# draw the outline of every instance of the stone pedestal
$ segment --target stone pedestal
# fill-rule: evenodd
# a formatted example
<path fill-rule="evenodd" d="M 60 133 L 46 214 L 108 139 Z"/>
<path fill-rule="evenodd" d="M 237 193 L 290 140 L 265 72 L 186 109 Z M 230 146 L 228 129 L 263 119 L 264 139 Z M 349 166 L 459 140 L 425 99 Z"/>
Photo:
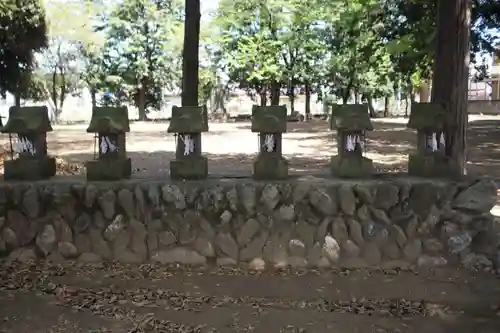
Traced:
<path fill-rule="evenodd" d="M 330 123 L 331 129 L 337 131 L 337 144 L 338 155 L 332 156 L 330 160 L 330 170 L 332 174 L 337 177 L 356 178 L 361 178 L 370 177 L 374 171 L 373 161 L 363 156 L 365 149 L 365 132 L 374 130 L 369 117 L 367 105 L 332 105 L 332 114 Z"/>
<path fill-rule="evenodd" d="M 253 178 L 257 180 L 279 180 L 288 178 L 288 161 L 282 155 L 282 133 L 286 132 L 286 117 L 287 111 L 285 106 L 253 106 L 252 111 L 252 132 L 259 132 L 259 153 L 253 164 Z"/>
<path fill-rule="evenodd" d="M 362 156 L 361 157 L 343 158 L 339 155 L 335 155 L 330 158 L 330 170 L 332 174 L 339 177 L 354 178 L 363 178 L 373 176 L 374 168 L 372 160 Z"/>
<path fill-rule="evenodd" d="M 177 180 L 186 179 L 197 180 L 201 180 L 207 178 L 208 174 L 208 159 L 202 156 L 194 156 L 188 156 L 177 159 L 170 162 L 170 175 L 172 179 Z"/>
<path fill-rule="evenodd" d="M 37 158 L 31 157 L 24 157 L 12 160 L 6 160 L 4 163 L 4 180 L 40 180 L 49 178 L 55 175 L 56 171 L 56 165 L 55 158 L 46 156 Z"/>
<path fill-rule="evenodd" d="M 425 154 L 410 154 L 408 162 L 408 173 L 413 176 L 426 177 L 450 177 L 450 170 L 449 159 L 444 156 L 442 156 L 435 154 L 423 155 Z"/>
<path fill-rule="evenodd" d="M 273 180 L 286 179 L 288 176 L 288 162 L 285 158 L 281 156 L 271 155 L 267 156 L 263 154 L 259 154 L 253 164 L 253 178 L 257 180 Z"/>
<path fill-rule="evenodd" d="M 132 172 L 131 159 L 126 156 L 126 132 L 130 131 L 128 115 L 128 111 L 126 107 L 97 107 L 93 109 L 93 114 L 87 132 L 97 134 L 95 139 L 98 151 L 98 155 L 97 160 L 87 161 L 86 165 L 87 175 L 87 179 L 93 181 L 111 181 L 130 178 Z"/>
<path fill-rule="evenodd" d="M 116 159 L 106 158 L 102 158 L 97 160 L 87 161 L 86 165 L 87 175 L 87 179 L 93 181 L 113 181 L 123 179 L 130 178 L 132 172 L 131 159 L 129 158 L 122 158 Z"/>
<path fill-rule="evenodd" d="M 454 168 L 450 160 L 446 155 L 445 149 L 446 147 L 445 132 L 446 112 L 442 105 L 435 103 L 413 103 L 411 107 L 411 112 L 409 121 L 407 127 L 413 129 L 417 129 L 417 148 L 416 152 L 409 155 L 408 166 L 408 172 L 410 176 L 427 177 L 452 177 L 456 174 L 457 168 Z"/>
<path fill-rule="evenodd" d="M 201 133 L 208 131 L 208 117 L 206 107 L 180 107 L 174 106 L 172 109 L 172 118 L 167 132 L 176 134 L 176 149 L 175 160 L 170 162 L 170 177 L 175 180 L 199 180 L 207 178 L 208 174 L 208 159 L 202 156 L 202 142 Z"/>

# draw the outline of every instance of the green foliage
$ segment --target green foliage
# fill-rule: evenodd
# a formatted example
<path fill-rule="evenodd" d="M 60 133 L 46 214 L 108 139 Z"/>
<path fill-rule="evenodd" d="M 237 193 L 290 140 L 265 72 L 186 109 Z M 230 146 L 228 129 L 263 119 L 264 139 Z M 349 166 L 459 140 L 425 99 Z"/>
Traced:
<path fill-rule="evenodd" d="M 220 0 L 212 22 L 201 22 L 199 55 L 198 98 L 200 104 L 205 104 L 217 94 L 218 102 L 214 109 L 224 109 L 223 100 L 228 87 L 237 86 L 247 91 L 250 96 L 260 96 L 262 104 L 269 103 L 269 95 L 276 97 L 276 88 L 287 89 L 292 104 L 297 88 L 317 93 L 319 99 L 327 95 L 336 100 L 372 103 L 375 98 L 386 98 L 386 107 L 396 91 L 411 96 L 417 88 L 428 83 L 432 75 L 436 31 L 437 1 L 401 0 Z M 84 88 L 89 90 L 94 104 L 117 105 L 129 102 L 139 107 L 142 119 L 148 110 L 159 109 L 165 104 L 166 91 L 175 91 L 182 86 L 182 64 L 184 5 L 183 0 L 125 0 L 110 3 L 100 0 L 46 0 L 47 25 L 44 11 L 36 0 L 0 0 L 0 94 L 13 90 L 22 98 L 51 101 L 56 115 L 60 112 L 67 96 L 81 93 Z M 471 55 L 491 52 L 498 39 L 494 29 L 500 26 L 500 2 L 493 0 L 472 0 L 472 36 Z M 40 51 L 37 71 L 33 71 L 34 51 Z M 481 76 L 487 75 L 487 68 L 483 66 Z"/>
<path fill-rule="evenodd" d="M 347 100 L 353 92 L 370 95 L 386 95 L 391 93 L 393 88 L 388 76 L 394 71 L 388 51 L 384 47 L 385 41 L 382 34 L 384 27 L 382 1 L 372 0 L 344 1 L 296 0 L 255 1 L 221 1 L 216 21 L 223 33 L 222 43 L 231 81 L 238 83 L 240 87 L 260 93 L 269 87 L 269 82 L 276 81 L 287 84 L 290 88 L 307 83 L 311 87 L 323 85 L 329 86 L 331 91 Z"/>
<path fill-rule="evenodd" d="M 150 107 L 159 110 L 162 100 L 162 88 L 174 88 L 180 80 L 180 62 L 182 27 L 179 14 L 182 7 L 178 2 L 166 0 L 124 0 L 113 7 L 107 19 L 106 26 L 102 28 L 108 37 L 104 50 L 103 62 L 108 76 L 119 77 L 120 79 L 114 87 L 110 84 L 114 94 L 124 93 L 138 106 L 144 110 Z"/>
<path fill-rule="evenodd" d="M 329 24 L 327 38 L 329 49 L 332 54 L 330 61 L 330 75 L 333 80 L 332 91 L 342 98 L 345 103 L 352 93 L 368 96 L 382 96 L 393 92 L 389 76 L 392 71 L 392 64 L 385 48 L 382 34 L 384 27 L 384 14 L 379 0 L 362 0 L 357 2 L 347 2 L 337 10 L 339 14 L 339 19 Z"/>
<path fill-rule="evenodd" d="M 39 0 L 2 0 L 0 3 L 0 96 L 5 96 L 6 92 L 10 92 L 16 94 L 23 91 L 27 91 L 28 79 L 34 64 L 34 52 L 41 50 L 46 46 L 47 42 L 46 31 L 45 12 L 41 5 Z"/>

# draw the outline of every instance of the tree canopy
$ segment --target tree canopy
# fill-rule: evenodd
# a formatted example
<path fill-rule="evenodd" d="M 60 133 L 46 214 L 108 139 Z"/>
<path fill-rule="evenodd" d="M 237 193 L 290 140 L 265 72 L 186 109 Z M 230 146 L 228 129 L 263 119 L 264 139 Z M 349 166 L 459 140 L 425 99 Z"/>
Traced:
<path fill-rule="evenodd" d="M 47 46 L 47 27 L 45 19 L 45 11 L 39 0 L 3 0 L 0 4 L 0 95 L 5 96 L 6 92 L 10 92 L 19 95 L 21 91 L 25 90 L 29 81 L 29 77 L 34 64 L 34 54 Z"/>
<path fill-rule="evenodd" d="M 23 98 L 50 101 L 56 115 L 61 111 L 67 96 L 89 91 L 94 105 L 127 103 L 137 106 L 142 120 L 149 111 L 162 109 L 171 97 L 183 91 L 190 96 L 191 104 L 196 94 L 200 103 L 210 102 L 213 110 L 224 110 L 225 93 L 239 87 L 259 104 L 281 104 L 284 94 L 289 101 L 291 112 L 296 110 L 297 95 L 305 95 L 305 113 L 310 113 L 313 97 L 323 102 L 366 102 L 373 116 L 378 110 L 375 101 L 384 100 L 384 112 L 389 113 L 392 104 L 422 96 L 432 80 L 437 37 L 437 0 L 300 0 L 220 0 L 216 9 L 200 23 L 200 0 L 124 0 L 118 3 L 95 0 L 46 0 L 45 10 L 35 0 L 23 0 L 24 7 L 16 7 L 17 2 L 10 0 L 1 4 L 1 91 L 20 91 Z M 500 2 L 492 0 L 472 0 L 471 60 L 478 70 L 475 74 L 482 78 L 489 75 L 487 63 L 483 62 L 483 56 L 491 53 L 498 40 Z M 29 80 L 28 91 L 20 84 Z M 33 66 L 36 57 L 38 66 Z"/>

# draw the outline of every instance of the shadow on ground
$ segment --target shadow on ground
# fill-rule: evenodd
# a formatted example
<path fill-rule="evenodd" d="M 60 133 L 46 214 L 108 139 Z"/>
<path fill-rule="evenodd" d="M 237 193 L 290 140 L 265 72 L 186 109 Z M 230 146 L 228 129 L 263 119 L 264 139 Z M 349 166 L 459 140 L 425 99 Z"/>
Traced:
<path fill-rule="evenodd" d="M 367 152 L 374 161 L 378 171 L 383 172 L 399 170 L 406 171 L 408 154 L 416 150 L 416 132 L 406 128 L 405 124 L 386 122 L 376 122 L 374 131 L 367 133 Z M 467 141 L 468 169 L 469 174 L 500 178 L 500 120 L 477 120 L 469 123 L 469 128 Z M 296 140 L 301 142 L 316 141 L 320 142 L 316 153 L 321 154 L 326 150 L 335 152 L 337 148 L 335 137 L 335 132 L 325 133 L 329 129 L 324 121 L 322 125 L 314 125 L 316 134 L 301 138 L 292 138 L 288 140 Z"/>
<path fill-rule="evenodd" d="M 320 333 L 328 332 L 337 333 L 357 332 L 362 333 L 449 333 L 498 333 L 500 318 L 497 311 L 500 288 L 494 275 L 479 272 L 472 273 L 461 270 L 439 269 L 432 272 L 427 271 L 392 274 L 359 271 L 343 272 L 328 270 L 306 273 L 287 271 L 256 273 L 237 268 L 193 270 L 185 267 L 143 265 L 139 267 L 107 264 L 94 266 L 83 266 L 62 270 L 45 266 L 44 268 L 4 272 L 2 286 L 15 279 L 26 281 L 26 275 L 36 273 L 44 277 L 43 288 L 29 291 L 0 288 L 0 305 L 2 309 L 0 332 L 57 332 L 62 333 L 91 332 L 126 332 L 177 333 L 181 332 L 218 333 L 250 332 L 255 333 L 285 332 Z M 59 286 L 55 292 L 46 292 L 49 285 Z M 159 330 L 160 323 L 168 323 L 169 329 Z M 146 325 L 139 325 L 139 329 L 133 330 L 138 322 L 144 324 L 146 316 L 149 320 Z"/>
<path fill-rule="evenodd" d="M 330 156 L 337 154 L 337 144 L 335 132 L 329 130 L 326 121 L 314 120 L 308 123 L 288 123 L 289 131 L 284 136 L 284 146 L 291 142 L 297 149 L 297 153 L 283 155 L 289 162 L 290 175 L 329 174 L 328 165 Z M 381 173 L 394 172 L 406 172 L 408 156 L 415 149 L 416 133 L 406 128 L 405 124 L 390 121 L 384 122 L 374 122 L 375 130 L 367 133 L 367 156 L 373 160 L 377 171 Z M 489 176 L 500 179 L 500 119 L 498 120 L 478 120 L 469 123 L 468 142 L 468 170 L 470 175 Z M 127 142 L 140 149 L 142 145 L 158 145 L 157 150 L 153 152 L 143 151 L 132 151 L 126 152 L 133 162 L 134 178 L 167 177 L 169 168 L 169 162 L 174 159 L 174 136 L 165 132 L 139 131 L 128 134 Z M 61 156 L 68 162 L 82 165 L 86 161 L 94 159 L 94 143 L 92 134 L 82 134 L 78 131 L 70 129 L 66 131 L 51 132 L 48 139 L 49 151 L 62 152 Z M 209 174 L 219 177 L 249 177 L 252 173 L 252 165 L 257 154 L 236 153 L 224 154 L 203 153 L 209 159 Z M 223 137 L 227 130 L 221 130 L 202 134 L 205 139 L 214 136 Z M 247 123 L 236 126 L 243 130 L 251 126 Z M 84 168 L 80 168 L 83 175 L 85 172 Z"/>
<path fill-rule="evenodd" d="M 307 122 L 287 122 L 287 133 L 296 133 L 300 132 L 313 133 L 324 132 L 328 130 L 328 122 L 325 120 L 313 119 Z M 251 131 L 251 124 L 248 122 L 244 123 L 237 123 L 236 128 L 243 131 Z"/>
<path fill-rule="evenodd" d="M 212 176 L 223 177 L 251 177 L 253 168 L 253 162 L 258 154 L 213 154 L 206 153 L 202 154 L 208 159 L 209 174 Z M 175 160 L 175 153 L 170 151 L 158 151 L 154 152 L 128 152 L 127 154 L 132 160 L 133 177 L 142 178 L 159 178 L 168 176 L 170 161 Z M 302 156 L 284 156 L 289 159 L 289 172 L 293 175 L 318 174 L 324 174 L 329 172 L 327 166 L 328 160 L 320 157 L 316 159 Z M 64 158 L 67 162 L 78 164 L 93 159 L 95 155 L 84 153 L 78 153 L 74 154 L 65 154 Z"/>

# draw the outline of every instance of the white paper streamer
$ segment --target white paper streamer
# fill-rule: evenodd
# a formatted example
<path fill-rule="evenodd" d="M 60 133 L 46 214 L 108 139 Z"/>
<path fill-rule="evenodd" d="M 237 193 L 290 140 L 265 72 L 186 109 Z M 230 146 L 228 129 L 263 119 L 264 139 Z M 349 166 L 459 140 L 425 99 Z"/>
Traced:
<path fill-rule="evenodd" d="M 268 152 L 273 152 L 275 147 L 275 144 L 274 135 L 270 134 L 266 134 L 263 146 L 266 150 Z"/>
<path fill-rule="evenodd" d="M 118 147 L 112 143 L 112 142 L 109 137 L 105 136 L 101 137 L 101 144 L 100 142 L 101 153 L 114 152 L 118 151 Z"/>
<path fill-rule="evenodd" d="M 21 137 L 13 148 L 16 153 L 29 153 L 33 155 L 37 154 L 36 153 L 36 150 L 31 141 L 24 137 Z"/>
<path fill-rule="evenodd" d="M 184 156 L 190 155 L 190 154 L 194 152 L 194 140 L 190 137 L 192 136 L 185 134 L 187 135 L 180 135 L 180 137 L 184 144 Z"/>

